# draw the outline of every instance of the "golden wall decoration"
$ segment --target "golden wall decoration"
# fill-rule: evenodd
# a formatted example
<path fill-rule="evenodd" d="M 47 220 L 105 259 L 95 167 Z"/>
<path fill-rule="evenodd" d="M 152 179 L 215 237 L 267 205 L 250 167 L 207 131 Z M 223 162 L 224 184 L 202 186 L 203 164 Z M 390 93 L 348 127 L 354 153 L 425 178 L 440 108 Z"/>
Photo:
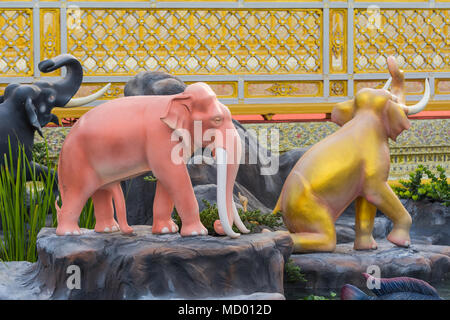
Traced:
<path fill-rule="evenodd" d="M 347 71 L 347 60 L 346 62 L 347 54 L 347 43 L 346 39 L 347 31 L 347 11 L 344 9 L 331 9 L 330 12 L 330 37 L 329 41 L 330 53 L 329 52 L 330 58 L 330 73 L 343 73 Z"/>
<path fill-rule="evenodd" d="M 32 20 L 32 9 L 0 9 L 0 74 L 3 76 L 29 76 L 33 75 L 33 43 Z"/>
<path fill-rule="evenodd" d="M 244 91 L 245 92 L 244 96 L 247 98 L 292 97 L 308 97 L 321 96 L 323 95 L 322 90 L 323 90 L 321 81 L 279 81 L 275 82 L 271 81 L 246 81 Z"/>
<path fill-rule="evenodd" d="M 213 90 L 216 93 L 217 97 L 222 99 L 227 98 L 229 99 L 238 97 L 238 84 L 237 82 L 227 81 L 202 81 L 207 83 Z M 188 81 L 184 82 L 188 85 L 194 83 L 194 82 Z"/>
<path fill-rule="evenodd" d="M 437 94 L 450 94 L 450 79 L 436 79 L 435 86 L 435 90 Z"/>
<path fill-rule="evenodd" d="M 347 96 L 347 82 L 342 80 L 332 80 L 334 81 L 330 81 L 330 85 L 329 87 L 330 91 L 329 95 L 332 97 L 340 97 Z"/>
<path fill-rule="evenodd" d="M 405 87 L 406 95 L 421 95 L 424 93 L 425 85 L 424 79 L 405 79 Z M 374 88 L 381 89 L 385 84 L 386 80 L 359 80 L 355 81 L 354 92 L 355 93 L 359 90 L 365 88 Z"/>
<path fill-rule="evenodd" d="M 60 32 L 60 9 L 41 9 L 40 12 L 40 44 L 41 42 L 40 51 L 40 56 L 41 60 L 49 59 L 56 56 L 60 54 L 61 50 L 61 45 L 60 41 L 61 37 Z M 54 72 L 48 73 L 43 73 L 42 76 L 51 76 L 60 75 L 60 70 L 55 70 Z"/>
<path fill-rule="evenodd" d="M 429 8 L 423 0 L 381 0 L 368 9 L 366 0 L 348 2 L 329 0 L 280 0 L 266 1 L 261 9 L 258 0 L 134 0 L 132 4 L 124 0 L 88 0 L 84 1 L 22 0 L 17 4 L 22 8 L 13 8 L 15 1 L 0 1 L 0 90 L 10 82 L 30 83 L 41 77 L 62 75 L 60 70 L 47 74 L 40 74 L 36 65 L 39 61 L 64 53 L 71 53 L 82 62 L 85 79 L 81 90 L 88 93 L 111 81 L 113 86 L 102 99 L 107 100 L 122 96 L 125 83 L 140 71 L 164 71 L 180 76 L 185 82 L 204 81 L 211 85 L 219 98 L 224 99 L 234 114 L 260 114 L 264 116 L 280 113 L 329 113 L 336 101 L 353 97 L 357 90 L 365 86 L 382 88 L 387 78 L 386 57 L 395 54 L 401 67 L 407 74 L 415 71 L 414 80 L 409 76 L 407 87 L 410 102 L 424 91 L 424 78 L 432 76 L 432 99 L 426 110 L 450 110 L 450 0 L 435 0 L 435 7 Z"/>
<path fill-rule="evenodd" d="M 82 61 L 86 75 L 129 75 L 144 70 L 159 70 L 179 75 L 190 74 L 264 74 L 321 73 L 322 10 L 312 9 L 292 9 L 288 10 L 264 9 L 244 10 L 234 9 L 83 9 L 68 9 L 68 51 Z"/>
<path fill-rule="evenodd" d="M 386 60 L 389 55 L 393 55 L 397 57 L 400 68 L 408 72 L 432 71 L 437 72 L 450 70 L 450 9 L 355 9 L 354 24 L 354 52 L 355 56 L 354 63 L 354 73 L 379 72 L 385 72 L 386 66 Z"/>

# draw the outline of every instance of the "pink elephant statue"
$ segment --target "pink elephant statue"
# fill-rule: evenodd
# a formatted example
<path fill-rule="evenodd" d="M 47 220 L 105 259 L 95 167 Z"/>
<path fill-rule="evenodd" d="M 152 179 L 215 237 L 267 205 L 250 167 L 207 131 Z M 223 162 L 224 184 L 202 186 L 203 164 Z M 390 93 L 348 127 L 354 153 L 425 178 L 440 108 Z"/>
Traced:
<path fill-rule="evenodd" d="M 186 162 L 197 149 L 207 147 L 214 153 L 217 163 L 217 200 L 220 221 L 215 221 L 214 228 L 217 233 L 235 238 L 240 235 L 232 230 L 233 222 L 242 233 L 249 232 L 240 219 L 233 200 L 233 190 L 242 151 L 240 138 L 232 122 L 231 114 L 228 108 L 219 102 L 213 90 L 206 83 L 196 83 L 187 87 L 183 93 L 165 96 L 131 96 L 110 101 L 92 109 L 79 119 L 66 137 L 60 155 L 58 171 L 60 196 L 62 200 L 62 208 L 57 207 L 57 215 L 58 225 L 56 231 L 57 235 L 77 235 L 82 234 L 77 222 L 81 211 L 88 198 L 92 197 L 96 219 L 95 232 L 112 232 L 120 230 L 124 233 L 132 233 L 133 229 L 127 223 L 124 196 L 119 182 L 149 171 L 157 178 L 152 232 L 156 234 L 173 233 L 178 232 L 178 227 L 170 217 L 175 205 L 182 222 L 180 234 L 184 236 L 207 235 L 207 230 L 200 221 L 198 205 L 186 166 Z M 116 209 L 117 223 L 114 218 L 113 201 Z"/>

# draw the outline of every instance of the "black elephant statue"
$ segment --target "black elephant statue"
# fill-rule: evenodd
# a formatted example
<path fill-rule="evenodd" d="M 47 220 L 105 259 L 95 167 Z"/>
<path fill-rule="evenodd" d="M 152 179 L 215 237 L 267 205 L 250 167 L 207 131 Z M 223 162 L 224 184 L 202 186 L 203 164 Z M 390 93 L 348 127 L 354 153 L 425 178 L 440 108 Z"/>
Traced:
<path fill-rule="evenodd" d="M 250 210 L 259 209 L 264 213 L 268 212 L 274 207 L 284 182 L 292 167 L 306 150 L 302 149 L 290 150 L 279 157 L 271 154 L 271 152 L 260 145 L 259 141 L 252 135 L 237 121 L 232 120 L 241 138 L 244 149 L 244 160 L 240 165 L 235 184 L 235 202 L 239 206 L 238 192 L 248 198 L 248 206 Z M 150 173 L 122 182 L 122 187 L 126 200 L 128 223 L 133 224 L 151 224 L 153 213 L 153 201 L 157 183 L 145 178 Z M 183 92 L 187 85 L 179 78 L 163 72 L 142 72 L 129 80 L 124 89 L 125 96 L 138 95 L 169 95 Z M 204 205 L 201 199 L 205 199 L 212 203 L 216 203 L 216 165 L 204 163 L 196 164 L 191 160 L 187 166 L 198 202 L 201 211 Z M 270 175 L 261 175 L 261 168 L 266 167 L 269 162 L 275 160 L 278 164 L 278 170 L 276 174 Z"/>
<path fill-rule="evenodd" d="M 47 173 L 49 169 L 32 161 L 32 150 L 34 142 L 34 134 L 36 130 L 42 137 L 42 127 L 51 122 L 59 124 L 58 117 L 50 112 L 55 107 L 74 107 L 86 104 L 99 98 L 109 88 L 110 84 L 90 96 L 73 99 L 82 82 L 83 72 L 80 62 L 70 54 L 63 54 L 54 58 L 39 62 L 39 71 L 46 73 L 64 67 L 66 68 L 66 74 L 62 79 L 52 82 L 40 80 L 30 84 L 11 83 L 5 89 L 4 95 L 0 97 L 0 168 L 4 163 L 4 155 L 9 155 L 9 145 L 11 145 L 12 159 L 15 165 L 18 156 L 19 144 L 23 146 L 27 159 L 37 175 Z M 27 179 L 30 180 L 30 172 L 27 172 Z"/>

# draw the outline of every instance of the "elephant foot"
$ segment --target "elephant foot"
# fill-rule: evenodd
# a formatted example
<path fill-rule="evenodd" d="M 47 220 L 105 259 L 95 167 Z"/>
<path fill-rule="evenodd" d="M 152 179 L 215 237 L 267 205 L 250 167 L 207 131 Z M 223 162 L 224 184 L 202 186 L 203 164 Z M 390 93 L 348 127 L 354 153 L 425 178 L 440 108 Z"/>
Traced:
<path fill-rule="evenodd" d="M 133 229 L 133 228 L 128 225 L 120 227 L 120 231 L 125 234 L 132 234 L 134 230 Z"/>
<path fill-rule="evenodd" d="M 59 236 L 70 235 L 80 235 L 83 233 L 77 224 L 58 224 L 58 226 L 56 230 L 56 234 Z"/>
<path fill-rule="evenodd" d="M 410 241 L 409 231 L 404 229 L 405 228 L 395 227 L 394 225 L 394 229 L 391 231 L 387 237 L 387 240 L 394 244 L 398 246 L 408 248 L 411 244 L 411 239 Z"/>
<path fill-rule="evenodd" d="M 357 250 L 375 250 L 379 247 L 378 246 L 372 235 L 368 235 L 370 236 L 360 236 L 355 238 L 354 245 L 354 249 Z"/>
<path fill-rule="evenodd" d="M 198 224 L 193 224 L 187 225 L 183 224 L 181 229 L 180 234 L 182 236 L 191 236 L 206 235 L 208 234 L 208 230 L 200 223 L 196 223 Z"/>
<path fill-rule="evenodd" d="M 164 234 L 175 233 L 179 231 L 178 225 L 171 219 L 167 220 L 169 221 L 155 221 L 153 222 L 152 231 L 153 234 Z"/>
<path fill-rule="evenodd" d="M 95 232 L 102 233 L 109 233 L 116 232 L 120 230 L 118 223 L 113 219 L 109 221 L 96 221 L 95 229 Z"/>

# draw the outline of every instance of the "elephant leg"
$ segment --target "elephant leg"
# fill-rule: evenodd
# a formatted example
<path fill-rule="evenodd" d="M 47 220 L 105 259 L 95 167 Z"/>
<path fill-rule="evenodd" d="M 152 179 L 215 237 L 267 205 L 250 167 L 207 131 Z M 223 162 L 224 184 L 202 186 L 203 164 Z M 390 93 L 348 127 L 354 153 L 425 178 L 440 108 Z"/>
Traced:
<path fill-rule="evenodd" d="M 94 207 L 94 211 L 96 220 L 95 229 L 96 232 L 106 232 L 104 233 L 119 231 L 119 226 L 114 217 L 113 199 L 111 191 L 103 189 L 99 189 L 93 194 L 92 199 Z"/>
<path fill-rule="evenodd" d="M 167 167 L 152 166 L 152 171 L 159 182 L 163 185 L 169 196 L 173 201 L 182 222 L 180 233 L 183 236 L 207 235 L 207 230 L 200 221 L 198 204 L 197 202 L 186 166 L 184 164 L 174 165 Z"/>
<path fill-rule="evenodd" d="M 281 207 L 285 224 L 290 232 L 294 245 L 294 252 L 298 253 L 309 252 L 329 252 L 334 251 L 336 244 L 336 235 L 333 217 L 330 209 L 319 200 L 310 190 L 309 183 L 300 178 L 290 182 L 286 192 L 282 196 Z"/>
<path fill-rule="evenodd" d="M 374 225 L 374 221 L 376 213 L 376 207 L 370 203 L 363 197 L 358 197 L 356 200 L 355 232 L 357 234 L 355 235 L 354 248 L 356 250 L 362 250 L 377 249 L 377 244 L 372 235 Z"/>
<path fill-rule="evenodd" d="M 72 191 L 66 191 L 62 200 L 63 202 L 61 208 L 57 208 L 57 219 L 58 225 L 56 231 L 56 235 L 80 235 L 81 231 L 78 224 L 78 220 L 81 212 L 85 204 L 91 195 L 77 190 Z"/>
<path fill-rule="evenodd" d="M 153 220 L 152 233 L 157 234 L 174 233 L 178 232 L 178 227 L 173 221 L 171 217 L 172 212 L 174 207 L 174 203 L 166 190 L 158 179 L 156 187 L 156 191 L 153 206 Z"/>
<path fill-rule="evenodd" d="M 298 212 L 297 221 L 293 221 L 294 223 L 298 222 L 308 216 L 314 216 L 314 222 L 308 227 L 297 229 L 291 229 L 288 227 L 294 246 L 293 252 L 297 253 L 312 252 L 331 252 L 335 250 L 336 246 L 336 234 L 333 220 L 329 212 L 328 208 L 318 203 L 314 203 L 312 207 L 314 207 L 313 211 Z M 302 224 L 307 221 L 303 221 L 299 223 Z"/>
<path fill-rule="evenodd" d="M 122 189 L 120 185 L 120 183 L 116 183 L 107 189 L 112 193 L 112 196 L 114 201 L 116 212 L 116 216 L 118 221 L 119 227 L 122 233 L 129 234 L 133 232 L 133 229 L 128 225 L 127 221 L 126 210 L 126 206 L 124 197 Z"/>
<path fill-rule="evenodd" d="M 398 246 L 405 247 L 409 247 L 411 243 L 409 232 L 412 222 L 411 217 L 398 198 L 387 183 L 388 182 L 383 182 L 379 183 L 372 183 L 365 191 L 366 199 L 374 205 L 388 217 L 393 223 L 393 229 L 387 237 L 388 240 Z"/>

